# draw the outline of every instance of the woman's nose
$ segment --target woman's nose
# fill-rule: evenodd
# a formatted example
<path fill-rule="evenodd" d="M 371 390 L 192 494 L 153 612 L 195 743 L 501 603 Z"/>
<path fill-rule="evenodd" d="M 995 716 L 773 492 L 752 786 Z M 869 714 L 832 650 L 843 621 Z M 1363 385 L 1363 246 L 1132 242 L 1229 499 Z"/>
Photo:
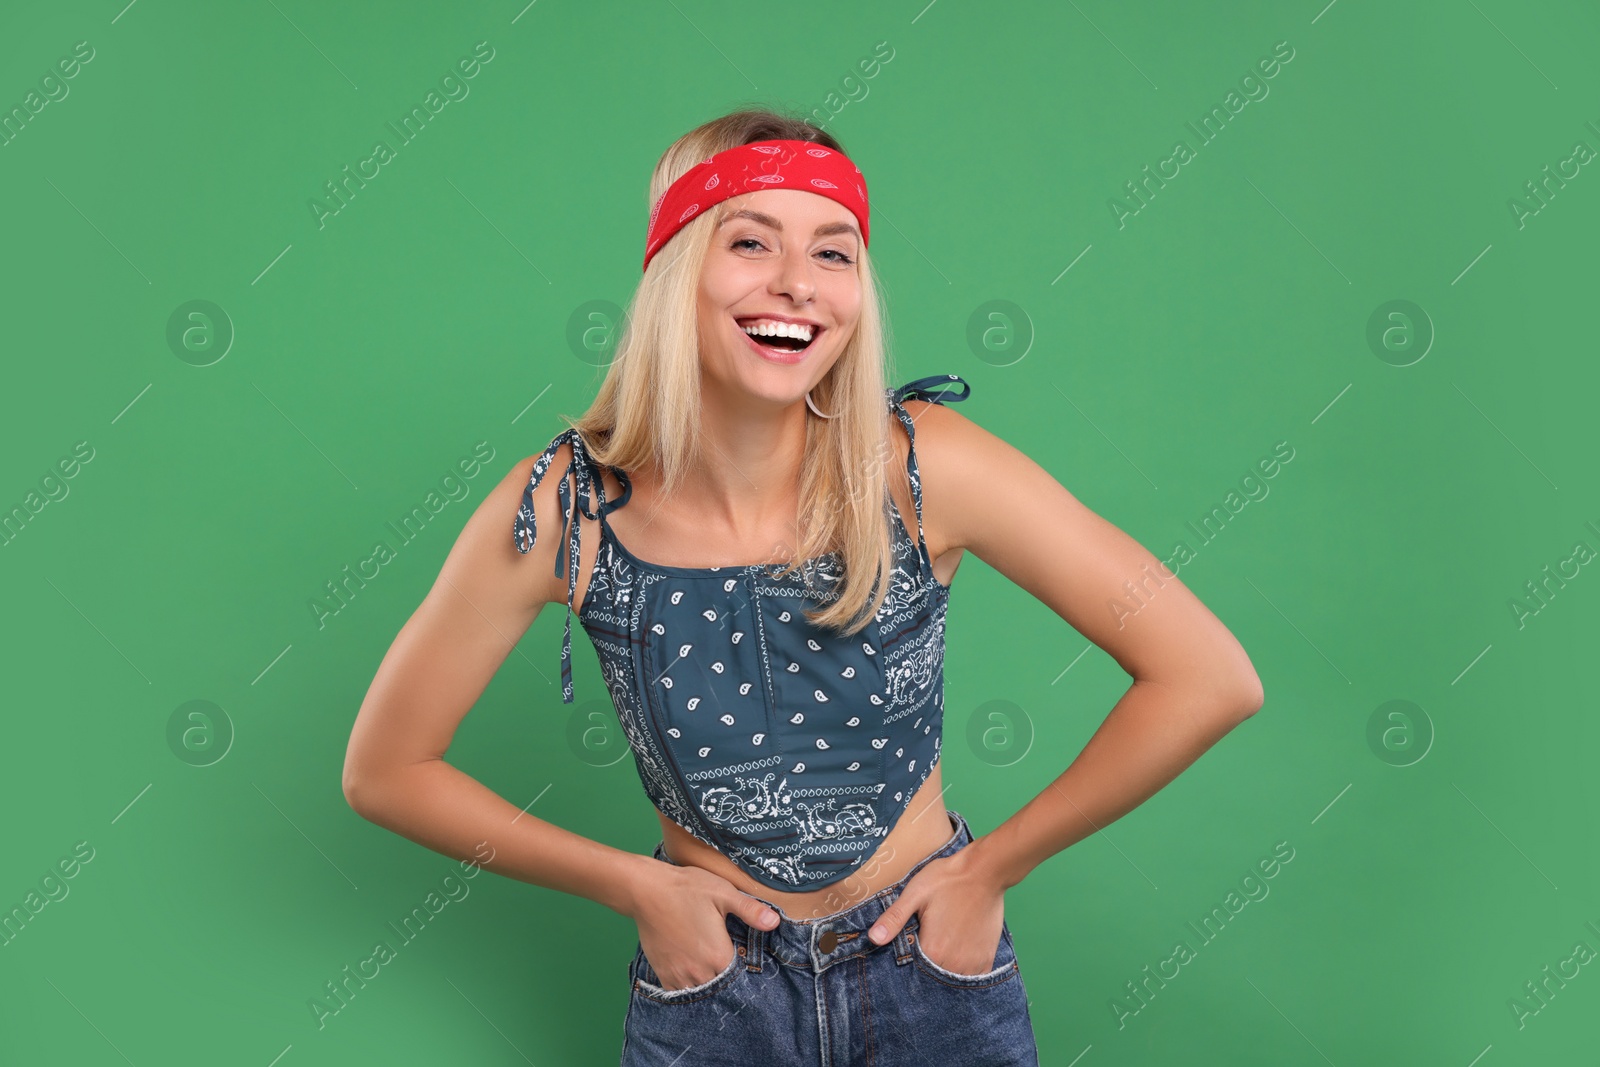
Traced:
<path fill-rule="evenodd" d="M 787 296 L 796 303 L 805 303 L 814 297 L 816 287 L 810 276 L 811 264 L 805 260 L 803 251 L 785 255 L 781 261 L 774 283 L 774 291 Z"/>

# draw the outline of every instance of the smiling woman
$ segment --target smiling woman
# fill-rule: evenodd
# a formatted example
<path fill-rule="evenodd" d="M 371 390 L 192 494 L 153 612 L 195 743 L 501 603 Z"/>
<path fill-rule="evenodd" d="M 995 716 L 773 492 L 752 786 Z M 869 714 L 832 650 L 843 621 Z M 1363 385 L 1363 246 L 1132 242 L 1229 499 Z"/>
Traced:
<path fill-rule="evenodd" d="M 651 178 L 643 271 L 615 355 L 593 401 L 541 450 L 515 466 L 469 520 L 429 596 L 393 643 L 361 708 L 346 757 L 345 795 L 364 816 L 459 860 L 487 841 L 496 873 L 597 901 L 637 924 L 621 1063 L 1037 1065 L 1038 1056 L 1021 962 L 1004 915 L 1004 894 L 1043 860 L 1130 811 L 1259 705 L 1259 683 L 1238 644 L 1174 576 L 1129 628 L 1105 620 L 1104 603 L 1155 557 L 1088 509 L 1029 458 L 952 409 L 971 389 L 953 373 L 933 374 L 890 388 L 865 177 L 834 137 L 801 119 L 760 109 L 734 113 L 689 131 L 663 153 Z M 1013 818 L 981 837 L 942 798 L 945 624 L 955 570 L 969 549 L 1051 608 L 1135 674 L 1134 683 L 1079 758 Z M 663 836 L 650 856 L 619 850 L 532 816 L 443 761 L 458 724 L 545 603 L 564 606 L 560 699 L 573 704 L 572 616 L 583 627 Z"/>

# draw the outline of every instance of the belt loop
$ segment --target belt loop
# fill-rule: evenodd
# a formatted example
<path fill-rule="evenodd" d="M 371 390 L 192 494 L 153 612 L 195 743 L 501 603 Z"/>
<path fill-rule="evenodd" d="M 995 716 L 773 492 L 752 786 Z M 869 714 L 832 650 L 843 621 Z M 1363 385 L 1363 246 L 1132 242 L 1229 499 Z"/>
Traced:
<path fill-rule="evenodd" d="M 738 948 L 744 956 L 747 970 L 760 973 L 764 961 L 763 934 L 767 932 L 754 924 L 745 923 L 747 932 L 743 945 Z"/>

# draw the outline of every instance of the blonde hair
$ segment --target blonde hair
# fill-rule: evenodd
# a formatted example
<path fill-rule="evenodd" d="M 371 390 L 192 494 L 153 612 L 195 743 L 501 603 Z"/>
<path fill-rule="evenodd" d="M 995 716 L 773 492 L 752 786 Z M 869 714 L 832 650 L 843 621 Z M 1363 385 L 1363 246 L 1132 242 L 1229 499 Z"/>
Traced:
<path fill-rule="evenodd" d="M 811 559 L 836 552 L 841 576 L 821 605 L 804 611 L 811 623 L 847 634 L 858 632 L 875 615 L 887 594 L 894 561 L 887 509 L 886 459 L 896 454 L 889 441 L 889 415 L 885 397 L 886 321 L 869 254 L 861 246 L 856 257 L 862 307 L 856 328 L 829 372 L 810 392 L 816 406 L 834 417 L 823 420 L 809 411 L 800 480 L 800 546 L 796 559 L 781 561 L 775 576 L 800 572 L 811 585 Z M 703 213 L 686 225 L 653 257 L 632 299 L 613 359 L 590 407 L 577 419 L 562 418 L 581 433 L 596 462 L 626 471 L 653 468 L 662 471 L 662 498 L 680 484 L 687 471 L 709 460 L 701 446 L 697 294 L 701 271 L 722 212 Z M 805 140 L 845 152 L 831 135 L 802 119 L 763 109 L 738 111 L 699 126 L 675 141 L 659 159 L 650 181 L 646 210 L 678 177 L 705 158 L 738 145 L 769 139 Z"/>

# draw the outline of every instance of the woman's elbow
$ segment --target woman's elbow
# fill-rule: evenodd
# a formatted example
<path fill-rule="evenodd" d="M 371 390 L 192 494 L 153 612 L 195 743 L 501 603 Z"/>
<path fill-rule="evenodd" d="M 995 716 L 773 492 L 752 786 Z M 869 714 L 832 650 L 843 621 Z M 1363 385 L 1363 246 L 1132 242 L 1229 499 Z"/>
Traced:
<path fill-rule="evenodd" d="M 342 789 L 344 797 L 352 810 L 366 818 L 367 816 L 364 810 L 365 800 L 360 788 L 360 779 L 353 773 L 351 768 L 347 766 L 342 774 Z"/>
<path fill-rule="evenodd" d="M 1259 677 L 1252 669 L 1241 672 L 1213 673 L 1201 679 L 1189 682 L 1185 687 L 1193 703 L 1204 708 L 1210 718 L 1231 728 L 1253 715 L 1264 705 L 1264 691 Z"/>
<path fill-rule="evenodd" d="M 1252 716 L 1264 705 L 1264 687 L 1258 675 L 1252 670 L 1242 682 L 1236 706 L 1242 719 Z"/>
<path fill-rule="evenodd" d="M 1259 675 L 1244 649 L 1235 642 L 1214 657 L 1214 672 L 1210 688 L 1226 714 L 1239 722 L 1254 715 L 1264 704 L 1264 687 Z"/>
<path fill-rule="evenodd" d="M 368 821 L 376 821 L 379 802 L 375 785 L 375 776 L 368 770 L 347 759 L 342 775 L 342 792 L 351 809 Z"/>

